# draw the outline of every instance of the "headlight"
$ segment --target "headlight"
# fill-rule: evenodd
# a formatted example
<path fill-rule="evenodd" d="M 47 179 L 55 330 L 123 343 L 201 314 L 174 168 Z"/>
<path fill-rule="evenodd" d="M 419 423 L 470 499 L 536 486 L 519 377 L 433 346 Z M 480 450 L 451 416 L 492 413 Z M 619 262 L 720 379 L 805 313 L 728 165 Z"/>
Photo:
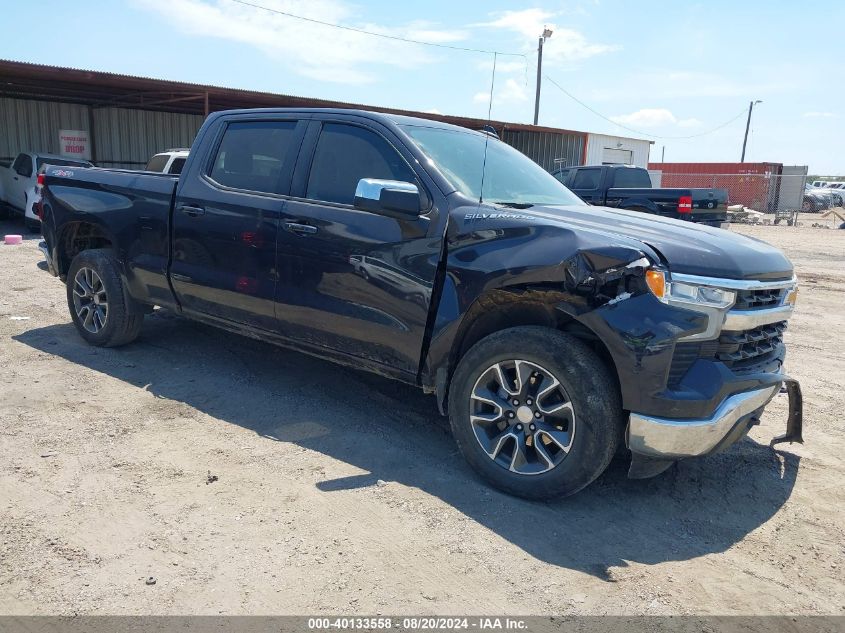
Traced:
<path fill-rule="evenodd" d="M 729 308 L 735 302 L 736 296 L 735 291 L 711 286 L 699 285 L 669 280 L 663 270 L 651 269 L 646 272 L 646 282 L 653 295 L 664 303 L 685 304 L 723 309 Z"/>

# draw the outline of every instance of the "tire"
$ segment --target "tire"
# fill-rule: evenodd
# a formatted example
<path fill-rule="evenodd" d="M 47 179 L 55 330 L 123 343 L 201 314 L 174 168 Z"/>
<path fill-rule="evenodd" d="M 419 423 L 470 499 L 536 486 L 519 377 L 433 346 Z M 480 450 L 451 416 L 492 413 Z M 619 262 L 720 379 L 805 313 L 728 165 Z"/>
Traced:
<path fill-rule="evenodd" d="M 490 335 L 475 344 L 459 362 L 450 384 L 449 414 L 452 431 L 461 452 L 477 473 L 494 486 L 508 493 L 531 499 L 548 499 L 574 494 L 595 480 L 608 466 L 623 436 L 624 420 L 619 389 L 611 372 L 602 360 L 580 339 L 547 327 L 527 326 L 508 329 Z M 515 379 L 516 371 L 524 373 L 523 390 Z M 501 388 L 499 377 L 509 383 L 506 391 Z M 546 431 L 551 431 L 557 439 L 553 441 Z M 544 415 L 557 407 L 558 413 Z M 512 405 L 516 398 L 520 406 Z M 501 396 L 507 391 L 507 400 Z"/>
<path fill-rule="evenodd" d="M 103 347 L 112 347 L 126 344 L 138 337 L 143 321 L 143 314 L 134 307 L 125 290 L 119 271 L 119 265 L 113 252 L 107 249 L 84 250 L 72 260 L 68 273 L 66 283 L 68 307 L 75 326 L 84 340 L 93 345 Z M 86 284 L 91 291 L 86 291 Z M 87 312 L 83 306 L 88 306 Z"/>

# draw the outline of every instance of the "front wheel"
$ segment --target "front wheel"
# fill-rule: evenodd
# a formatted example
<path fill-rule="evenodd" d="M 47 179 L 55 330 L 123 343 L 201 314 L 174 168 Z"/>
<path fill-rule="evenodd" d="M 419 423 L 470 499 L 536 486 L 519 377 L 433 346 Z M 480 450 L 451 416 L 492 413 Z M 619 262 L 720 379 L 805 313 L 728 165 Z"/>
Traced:
<path fill-rule="evenodd" d="M 72 319 L 81 336 L 90 344 L 103 347 L 119 346 L 133 341 L 139 334 L 144 315 L 133 308 L 124 288 L 116 258 L 112 251 L 105 249 L 81 251 L 72 261 L 66 278 L 67 300 Z"/>
<path fill-rule="evenodd" d="M 492 334 L 474 345 L 461 360 L 452 379 L 449 397 L 449 409 L 451 428 L 461 451 L 473 468 L 490 483 L 506 492 L 527 498 L 542 499 L 571 495 L 595 480 L 607 467 L 615 453 L 621 437 L 624 423 L 618 386 L 605 363 L 579 338 L 549 328 L 529 326 L 512 328 Z"/>

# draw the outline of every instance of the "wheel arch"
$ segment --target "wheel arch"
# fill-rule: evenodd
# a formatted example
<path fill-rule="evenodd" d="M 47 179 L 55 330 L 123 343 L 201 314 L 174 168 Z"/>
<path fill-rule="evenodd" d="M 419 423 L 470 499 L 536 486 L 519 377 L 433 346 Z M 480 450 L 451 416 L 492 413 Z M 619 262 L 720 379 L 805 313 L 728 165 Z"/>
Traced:
<path fill-rule="evenodd" d="M 650 200 L 644 199 L 638 199 L 634 198 L 623 201 L 620 205 L 621 208 L 628 210 L 653 214 L 657 214 L 659 210 L 656 203 Z"/>
<path fill-rule="evenodd" d="M 608 367 L 618 386 L 619 376 L 615 362 L 608 348 L 593 331 L 560 306 L 567 304 L 565 293 L 540 287 L 525 286 L 492 290 L 478 297 L 472 304 L 460 320 L 448 355 L 434 370 L 435 383 L 434 388 L 440 412 L 445 415 L 448 408 L 449 384 L 456 368 L 462 357 L 480 340 L 499 331 L 522 326 L 541 326 L 572 334 L 585 341 Z"/>
<path fill-rule="evenodd" d="M 66 223 L 57 234 L 56 251 L 56 268 L 61 278 L 65 279 L 73 258 L 80 252 L 86 250 L 107 248 L 116 249 L 117 242 L 108 230 L 99 223 L 83 220 Z"/>

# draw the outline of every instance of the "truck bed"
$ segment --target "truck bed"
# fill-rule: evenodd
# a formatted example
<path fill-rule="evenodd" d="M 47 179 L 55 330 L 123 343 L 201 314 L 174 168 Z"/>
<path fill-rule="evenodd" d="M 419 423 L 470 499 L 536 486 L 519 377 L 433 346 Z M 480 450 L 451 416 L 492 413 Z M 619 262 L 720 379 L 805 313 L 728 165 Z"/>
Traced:
<path fill-rule="evenodd" d="M 116 246 L 118 257 L 124 264 L 131 293 L 137 297 L 159 305 L 172 305 L 174 300 L 166 277 L 169 253 L 169 230 L 173 198 L 178 181 L 178 176 L 129 170 L 101 168 L 50 167 L 45 174 L 46 194 L 43 201 L 43 230 L 49 244 L 55 245 L 68 238 L 75 222 L 87 222 L 93 224 Z M 63 235 L 55 235 L 56 226 L 63 226 Z"/>

